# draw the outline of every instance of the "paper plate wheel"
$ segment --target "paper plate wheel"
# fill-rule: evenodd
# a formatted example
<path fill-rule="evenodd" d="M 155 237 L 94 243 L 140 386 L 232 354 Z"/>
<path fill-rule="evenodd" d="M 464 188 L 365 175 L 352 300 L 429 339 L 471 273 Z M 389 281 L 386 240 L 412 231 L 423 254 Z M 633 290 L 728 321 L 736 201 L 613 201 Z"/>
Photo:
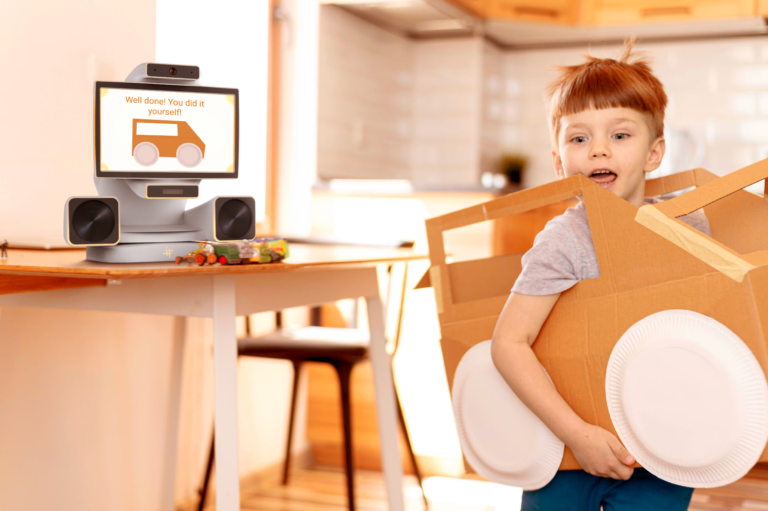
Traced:
<path fill-rule="evenodd" d="M 631 327 L 616 344 L 609 360 L 606 377 L 606 397 L 611 418 L 622 442 L 642 466 L 661 479 L 679 485 L 696 488 L 708 488 L 726 485 L 743 477 L 758 460 L 768 442 L 768 387 L 764 373 L 752 352 L 737 335 L 716 320 L 695 312 L 683 310 L 668 310 L 646 317 Z"/>
<path fill-rule="evenodd" d="M 480 475 L 493 482 L 534 490 L 543 487 L 556 475 L 564 453 L 564 445 L 517 397 L 496 369 L 491 358 L 491 341 L 485 341 L 474 346 L 464 354 L 457 368 L 452 389 L 454 414 L 461 446 L 468 462 Z"/>
<path fill-rule="evenodd" d="M 157 147 L 150 142 L 140 142 L 134 149 L 134 158 L 136 162 L 143 166 L 152 166 L 159 160 L 159 151 Z"/>

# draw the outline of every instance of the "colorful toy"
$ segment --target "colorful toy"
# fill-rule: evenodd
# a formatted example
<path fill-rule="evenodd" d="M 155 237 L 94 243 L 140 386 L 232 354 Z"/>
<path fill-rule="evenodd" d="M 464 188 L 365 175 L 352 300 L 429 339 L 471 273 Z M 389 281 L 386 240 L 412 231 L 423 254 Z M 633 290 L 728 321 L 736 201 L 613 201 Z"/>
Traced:
<path fill-rule="evenodd" d="M 219 243 L 201 242 L 200 248 L 185 256 L 176 257 L 175 262 L 179 265 L 182 261 L 195 262 L 202 267 L 205 263 L 212 264 L 218 263 L 222 265 L 257 264 L 275 263 L 280 262 L 289 255 L 288 242 L 280 238 L 261 238 L 261 239 Z"/>
<path fill-rule="evenodd" d="M 216 258 L 214 262 L 218 261 L 221 265 L 232 264 L 241 264 L 242 261 L 239 248 L 237 244 L 224 244 L 220 245 L 214 245 L 213 248 Z"/>

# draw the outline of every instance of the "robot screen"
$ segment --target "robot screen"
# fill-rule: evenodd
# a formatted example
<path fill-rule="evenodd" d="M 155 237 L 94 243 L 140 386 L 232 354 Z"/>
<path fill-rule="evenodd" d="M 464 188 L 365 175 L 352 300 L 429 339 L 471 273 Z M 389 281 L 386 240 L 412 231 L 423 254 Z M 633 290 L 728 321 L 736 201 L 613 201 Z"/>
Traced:
<path fill-rule="evenodd" d="M 236 178 L 238 171 L 238 90 L 206 87 L 137 83 L 120 83 L 96 82 L 95 113 L 96 171 L 99 177 L 157 178 L 207 178 L 211 177 Z"/>

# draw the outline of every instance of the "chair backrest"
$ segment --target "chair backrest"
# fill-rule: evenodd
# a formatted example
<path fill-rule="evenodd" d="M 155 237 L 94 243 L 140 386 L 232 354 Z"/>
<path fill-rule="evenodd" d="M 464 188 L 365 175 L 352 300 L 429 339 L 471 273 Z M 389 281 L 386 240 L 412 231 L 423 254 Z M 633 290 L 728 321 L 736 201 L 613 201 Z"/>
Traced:
<path fill-rule="evenodd" d="M 393 356 L 397 351 L 402 335 L 402 323 L 407 291 L 409 262 L 401 262 L 387 265 L 387 277 L 386 294 L 383 301 L 385 323 L 385 327 L 394 322 L 394 328 L 387 340 L 388 350 Z M 321 306 L 310 307 L 310 326 L 321 326 Z M 355 299 L 353 303 L 353 309 L 350 320 L 347 325 L 348 328 L 358 328 L 358 321 L 359 299 Z M 275 328 L 283 328 L 283 316 L 282 311 L 275 311 Z M 250 316 L 245 316 L 245 335 L 250 336 L 252 332 Z M 395 275 L 397 265 L 402 266 L 402 276 L 399 280 Z"/>

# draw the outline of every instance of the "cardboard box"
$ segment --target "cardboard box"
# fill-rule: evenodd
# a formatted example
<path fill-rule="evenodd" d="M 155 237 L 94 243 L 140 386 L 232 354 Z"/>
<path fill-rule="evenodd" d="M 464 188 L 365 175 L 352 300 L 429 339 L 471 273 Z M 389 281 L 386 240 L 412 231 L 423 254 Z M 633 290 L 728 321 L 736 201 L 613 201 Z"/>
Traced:
<path fill-rule="evenodd" d="M 692 187 L 696 188 L 666 202 L 637 208 L 581 175 L 523 191 L 426 221 L 431 267 L 417 287 L 434 287 L 441 329 L 441 344 L 449 387 L 461 357 L 471 346 L 491 338 L 497 319 L 521 270 L 521 254 L 502 255 L 486 259 L 447 264 L 442 232 L 481 222 L 518 214 L 581 195 L 585 203 L 601 273 L 599 278 L 582 281 L 561 294 L 532 348 L 563 398 L 583 420 L 617 434 L 609 415 L 604 388 L 606 369 L 613 348 L 624 332 L 638 321 L 654 313 L 671 309 L 684 309 L 704 314 L 722 323 L 740 337 L 753 353 L 765 373 L 768 367 L 768 201 L 741 189 L 768 177 L 768 159 L 720 178 L 705 169 L 696 169 L 646 182 L 646 196 L 657 196 Z M 707 237 L 675 218 L 703 208 L 709 220 L 712 236 Z M 560 470 L 581 468 L 567 446 Z M 768 448 L 759 459 L 768 462 Z"/>

